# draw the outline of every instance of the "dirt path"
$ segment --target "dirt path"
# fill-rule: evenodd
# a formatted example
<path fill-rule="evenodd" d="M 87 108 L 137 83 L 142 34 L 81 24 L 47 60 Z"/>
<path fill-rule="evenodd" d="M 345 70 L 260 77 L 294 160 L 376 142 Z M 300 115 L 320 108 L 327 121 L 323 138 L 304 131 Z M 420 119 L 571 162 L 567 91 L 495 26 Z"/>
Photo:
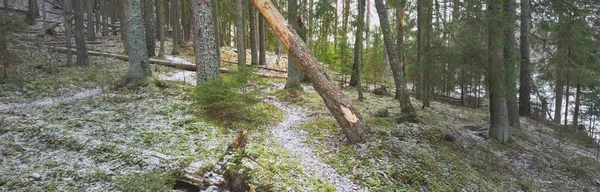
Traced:
<path fill-rule="evenodd" d="M 52 98 L 49 98 L 32 102 L 26 103 L 12 103 L 4 104 L 0 103 L 0 111 L 11 110 L 28 107 L 42 107 L 52 105 L 56 105 L 58 104 L 80 100 L 96 96 L 101 94 L 104 91 L 100 88 L 94 88 L 96 89 L 92 89 L 81 92 L 68 96 L 64 96 Z"/>
<path fill-rule="evenodd" d="M 305 174 L 316 174 L 328 179 L 336 189 L 336 191 L 342 192 L 353 191 L 368 191 L 362 189 L 356 184 L 346 177 L 338 174 L 335 170 L 325 163 L 321 161 L 311 148 L 305 144 L 306 138 L 306 133 L 295 129 L 294 127 L 307 120 L 307 113 L 301 109 L 296 108 L 292 108 L 272 97 L 264 99 L 268 102 L 276 106 L 281 110 L 286 112 L 285 120 L 274 128 L 272 132 L 277 141 L 294 155 L 300 158 L 301 166 L 308 172 Z"/>

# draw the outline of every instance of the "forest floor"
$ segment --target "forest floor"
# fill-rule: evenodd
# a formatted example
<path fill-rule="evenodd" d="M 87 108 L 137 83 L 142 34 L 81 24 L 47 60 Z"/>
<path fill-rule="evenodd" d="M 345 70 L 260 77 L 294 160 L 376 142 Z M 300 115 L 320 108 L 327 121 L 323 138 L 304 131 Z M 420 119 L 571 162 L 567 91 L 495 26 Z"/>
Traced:
<path fill-rule="evenodd" d="M 399 105 L 391 95 L 382 96 L 366 93 L 366 101 L 358 102 L 355 89 L 343 90 L 355 103 L 369 127 L 366 142 L 356 145 L 347 145 L 342 131 L 326 109 L 321 99 L 310 85 L 303 85 L 303 91 L 282 90 L 283 79 L 260 79 L 256 84 L 261 108 L 268 114 L 255 121 L 269 121 L 251 129 L 247 151 L 256 161 L 244 160 L 243 165 L 251 174 L 249 182 L 259 191 L 528 191 L 596 191 L 600 185 L 600 165 L 597 158 L 598 148 L 584 132 L 526 118 L 521 118 L 522 128 L 511 131 L 513 135 L 507 145 L 490 140 L 487 135 L 489 117 L 487 109 L 474 109 L 434 101 L 431 108 L 418 109 L 419 123 L 397 122 L 395 118 L 400 112 Z M 175 69 L 153 66 L 154 76 L 147 85 L 139 87 L 120 86 L 128 63 L 110 58 L 90 57 L 90 66 L 65 67 L 63 54 L 48 52 L 35 35 L 23 35 L 11 45 L 16 62 L 8 68 L 8 79 L 4 79 L 0 85 L 0 185 L 0 191 L 142 191 L 171 190 L 177 188 L 178 170 L 192 163 L 207 167 L 217 162 L 237 131 L 193 113 L 191 94 L 194 90 L 194 74 Z M 118 53 L 121 49 L 117 42 L 107 39 L 105 44 L 89 47 Z M 184 48 L 180 57 L 169 56 L 169 60 L 188 61 L 193 59 L 191 48 Z M 235 58 L 231 48 L 223 48 L 224 58 Z M 418 100 L 413 100 L 413 105 L 418 106 Z"/>

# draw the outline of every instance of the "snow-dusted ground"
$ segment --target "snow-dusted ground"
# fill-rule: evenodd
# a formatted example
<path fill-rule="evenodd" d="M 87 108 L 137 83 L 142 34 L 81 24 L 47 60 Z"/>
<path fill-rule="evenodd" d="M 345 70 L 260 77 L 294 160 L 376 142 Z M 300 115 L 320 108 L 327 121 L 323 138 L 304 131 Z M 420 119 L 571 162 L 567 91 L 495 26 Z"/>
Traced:
<path fill-rule="evenodd" d="M 325 163 L 314 153 L 312 148 L 306 144 L 306 133 L 297 129 L 293 128 L 307 120 L 307 112 L 301 109 L 291 107 L 279 101 L 275 98 L 266 98 L 266 101 L 276 106 L 286 112 L 285 120 L 274 128 L 272 131 L 273 135 L 282 146 L 301 159 L 301 166 L 308 172 L 305 174 L 315 174 L 328 179 L 336 189 L 336 190 L 341 192 L 354 191 L 367 191 L 361 189 L 358 185 L 352 182 L 348 177 L 340 175 L 331 167 Z"/>

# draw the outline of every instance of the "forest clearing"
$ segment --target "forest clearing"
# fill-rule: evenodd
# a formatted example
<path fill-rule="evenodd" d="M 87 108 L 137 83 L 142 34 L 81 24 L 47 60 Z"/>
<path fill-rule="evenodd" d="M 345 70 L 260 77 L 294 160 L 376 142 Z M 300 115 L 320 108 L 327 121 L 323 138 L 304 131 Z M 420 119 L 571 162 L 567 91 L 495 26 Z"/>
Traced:
<path fill-rule="evenodd" d="M 90 0 L 3 0 L 0 13 L 0 191 L 445 191 L 597 191 L 600 187 L 600 149 L 596 127 L 600 106 L 600 82 L 596 75 L 600 72 L 598 16 L 599 2 L 582 0 L 566 1 L 492 0 L 477 2 L 469 0 L 346 0 L 340 1 L 298 0 L 147 0 L 104 1 Z M 533 22 L 534 30 L 518 32 L 526 22 Z M 523 34 L 530 34 L 534 40 L 523 42 Z M 563 32 L 563 24 L 572 28 Z"/>

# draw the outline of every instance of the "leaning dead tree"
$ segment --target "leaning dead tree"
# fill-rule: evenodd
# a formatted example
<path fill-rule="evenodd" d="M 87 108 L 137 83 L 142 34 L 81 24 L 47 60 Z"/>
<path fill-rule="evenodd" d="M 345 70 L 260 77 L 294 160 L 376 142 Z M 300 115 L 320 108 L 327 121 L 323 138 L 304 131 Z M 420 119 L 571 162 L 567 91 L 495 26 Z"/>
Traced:
<path fill-rule="evenodd" d="M 308 79 L 324 101 L 325 104 L 342 128 L 350 143 L 358 143 L 363 141 L 363 133 L 364 124 L 358 111 L 353 106 L 352 102 L 339 90 L 330 82 L 323 68 L 319 63 L 314 54 L 310 51 L 305 43 L 279 12 L 270 0 L 250 0 L 264 17 L 274 32 L 285 46 L 288 48 L 289 52 L 296 61 L 301 70 L 306 73 Z"/>

